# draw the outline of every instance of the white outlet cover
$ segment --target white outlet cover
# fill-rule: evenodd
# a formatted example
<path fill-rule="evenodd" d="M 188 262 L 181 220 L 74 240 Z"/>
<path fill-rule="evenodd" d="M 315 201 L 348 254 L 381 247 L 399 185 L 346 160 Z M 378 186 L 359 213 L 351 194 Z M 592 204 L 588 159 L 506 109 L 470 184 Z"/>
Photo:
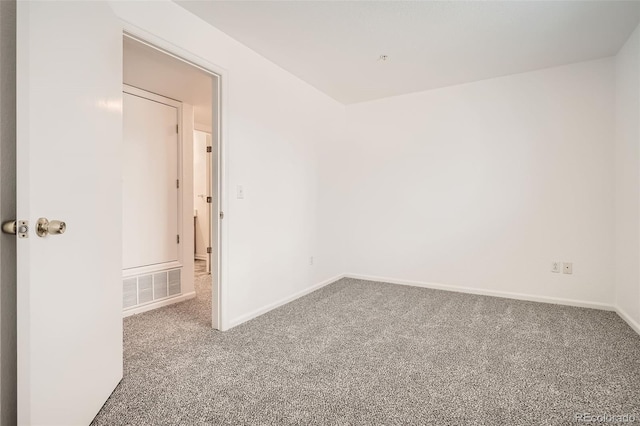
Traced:
<path fill-rule="evenodd" d="M 572 274 L 572 263 L 570 262 L 564 262 L 563 265 L 563 273 L 566 274 Z"/>
<path fill-rule="evenodd" d="M 562 269 L 562 263 L 560 262 L 554 261 L 556 262 L 552 262 L 551 271 L 551 272 L 556 273 L 560 273 Z"/>

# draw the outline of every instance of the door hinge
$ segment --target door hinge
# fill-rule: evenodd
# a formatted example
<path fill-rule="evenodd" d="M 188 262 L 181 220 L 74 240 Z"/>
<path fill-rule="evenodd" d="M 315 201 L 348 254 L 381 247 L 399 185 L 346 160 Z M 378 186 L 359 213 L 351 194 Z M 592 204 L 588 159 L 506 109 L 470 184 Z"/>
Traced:
<path fill-rule="evenodd" d="M 206 150 L 207 153 L 211 153 L 212 151 L 212 146 L 208 146 L 207 145 Z"/>
<path fill-rule="evenodd" d="M 207 196 L 206 198 L 206 202 L 208 203 L 212 203 L 212 198 L 211 196 Z"/>
<path fill-rule="evenodd" d="M 212 253 L 212 247 L 207 247 L 207 249 L 206 249 L 208 254 Z"/>
<path fill-rule="evenodd" d="M 224 219 L 224 212 L 222 211 L 220 211 L 219 215 L 220 219 Z"/>
<path fill-rule="evenodd" d="M 180 236 L 178 233 L 177 238 L 177 244 L 181 243 L 180 242 Z"/>
<path fill-rule="evenodd" d="M 176 181 L 176 188 L 180 188 L 180 182 L 178 178 Z"/>

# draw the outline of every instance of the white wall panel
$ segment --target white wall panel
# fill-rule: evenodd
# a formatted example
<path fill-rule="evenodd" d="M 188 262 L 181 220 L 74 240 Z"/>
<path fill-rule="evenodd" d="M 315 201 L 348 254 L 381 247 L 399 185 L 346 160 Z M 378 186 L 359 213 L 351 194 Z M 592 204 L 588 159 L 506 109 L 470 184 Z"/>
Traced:
<path fill-rule="evenodd" d="M 179 110 L 176 106 L 168 105 L 124 92 L 123 102 L 123 269 L 175 262 L 179 260 L 179 245 L 177 239 L 179 233 L 178 210 L 179 187 L 177 188 L 179 156 L 179 143 L 178 132 Z"/>

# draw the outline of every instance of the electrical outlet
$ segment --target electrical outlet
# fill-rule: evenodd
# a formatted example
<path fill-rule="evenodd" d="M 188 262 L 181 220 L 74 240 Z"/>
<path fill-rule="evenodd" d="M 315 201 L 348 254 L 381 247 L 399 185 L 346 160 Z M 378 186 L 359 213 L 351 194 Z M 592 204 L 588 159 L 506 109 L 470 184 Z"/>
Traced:
<path fill-rule="evenodd" d="M 572 274 L 572 263 L 570 262 L 564 262 L 563 265 L 563 273 L 566 274 Z"/>
<path fill-rule="evenodd" d="M 552 262 L 551 272 L 556 273 L 560 273 L 562 269 L 562 263 L 558 261 L 553 261 L 555 262 Z"/>
<path fill-rule="evenodd" d="M 309 259 L 309 265 L 312 266 L 313 266 L 314 262 L 314 258 L 312 255 Z"/>

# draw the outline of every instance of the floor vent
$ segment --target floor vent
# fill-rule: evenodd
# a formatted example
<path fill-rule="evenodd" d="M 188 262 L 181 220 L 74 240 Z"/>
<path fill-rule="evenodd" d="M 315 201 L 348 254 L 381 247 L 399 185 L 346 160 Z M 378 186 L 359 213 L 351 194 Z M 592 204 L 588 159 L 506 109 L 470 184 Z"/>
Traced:
<path fill-rule="evenodd" d="M 131 277 L 123 278 L 123 309 L 128 309 L 163 299 L 174 297 L 181 294 L 181 269 L 170 270 Z"/>

